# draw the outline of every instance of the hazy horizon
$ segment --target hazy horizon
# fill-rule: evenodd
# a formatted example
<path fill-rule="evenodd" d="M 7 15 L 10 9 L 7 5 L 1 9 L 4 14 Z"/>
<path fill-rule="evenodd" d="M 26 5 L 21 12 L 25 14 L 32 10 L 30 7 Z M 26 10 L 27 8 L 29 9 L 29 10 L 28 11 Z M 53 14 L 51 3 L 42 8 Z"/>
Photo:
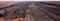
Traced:
<path fill-rule="evenodd" d="M 60 0 L 0 0 L 1 1 L 60 1 Z"/>

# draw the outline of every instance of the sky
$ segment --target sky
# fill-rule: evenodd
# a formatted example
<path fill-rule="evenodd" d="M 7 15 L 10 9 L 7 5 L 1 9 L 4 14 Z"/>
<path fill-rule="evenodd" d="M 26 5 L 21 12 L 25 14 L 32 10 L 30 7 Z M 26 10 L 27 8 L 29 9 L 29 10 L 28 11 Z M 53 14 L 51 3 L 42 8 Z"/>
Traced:
<path fill-rule="evenodd" d="M 0 0 L 1 1 L 60 1 L 60 0 Z"/>

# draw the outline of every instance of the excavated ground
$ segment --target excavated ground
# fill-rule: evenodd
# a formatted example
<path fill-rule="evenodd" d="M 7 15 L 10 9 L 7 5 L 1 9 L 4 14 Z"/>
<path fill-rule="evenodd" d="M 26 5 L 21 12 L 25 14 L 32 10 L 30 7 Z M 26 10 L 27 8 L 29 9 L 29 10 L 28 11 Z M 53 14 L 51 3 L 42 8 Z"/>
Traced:
<path fill-rule="evenodd" d="M 0 9 L 0 21 L 60 21 L 60 3 L 59 5 L 60 2 L 57 1 L 53 2 L 54 1 L 46 2 L 48 1 L 41 2 L 37 2 L 33 1 L 35 2 L 17 2 L 16 4 L 12 4 L 8 6 L 3 7 L 3 5 Z"/>

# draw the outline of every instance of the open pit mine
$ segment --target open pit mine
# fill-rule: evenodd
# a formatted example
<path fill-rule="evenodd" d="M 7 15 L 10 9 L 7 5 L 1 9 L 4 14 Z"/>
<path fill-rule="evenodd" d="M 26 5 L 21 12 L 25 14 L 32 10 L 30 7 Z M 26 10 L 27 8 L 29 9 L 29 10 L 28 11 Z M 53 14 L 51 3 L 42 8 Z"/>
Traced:
<path fill-rule="evenodd" d="M 40 1 L 23 1 L 21 2 L 0 2 L 0 21 L 60 21 L 60 2 L 58 1 L 42 1 L 44 2 Z"/>

